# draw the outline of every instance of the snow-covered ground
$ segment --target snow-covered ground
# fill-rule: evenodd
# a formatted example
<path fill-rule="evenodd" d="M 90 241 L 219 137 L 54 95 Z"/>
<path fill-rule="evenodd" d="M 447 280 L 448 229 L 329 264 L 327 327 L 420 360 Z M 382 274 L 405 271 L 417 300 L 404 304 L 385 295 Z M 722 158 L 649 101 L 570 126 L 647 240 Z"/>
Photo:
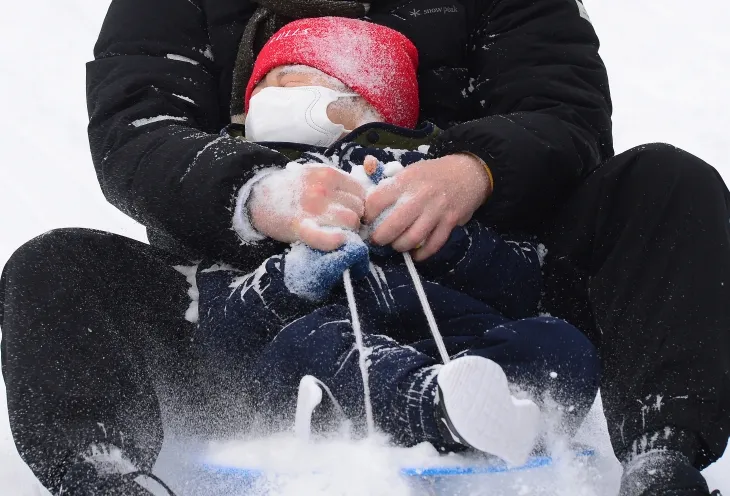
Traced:
<path fill-rule="evenodd" d="M 0 213 L 0 265 L 23 241 L 52 228 L 64 226 L 94 227 L 144 240 L 142 228 L 105 203 L 97 185 L 88 152 L 85 131 L 84 62 L 91 58 L 91 50 L 108 2 L 101 0 L 31 0 L 23 2 L 6 2 L 0 21 L 0 98 L 2 114 L 0 121 Z M 610 71 L 615 108 L 615 135 L 617 152 L 645 142 L 664 141 L 685 148 L 716 166 L 730 183 L 730 101 L 725 93 L 730 79 L 730 5 L 720 0 L 709 0 L 693 6 L 682 0 L 584 0 L 603 42 L 602 53 Z M 38 494 L 28 470 L 17 457 L 8 428 L 3 388 L 0 395 L 0 488 L 2 495 L 19 496 Z M 713 485 L 730 494 L 730 453 L 705 473 Z"/>

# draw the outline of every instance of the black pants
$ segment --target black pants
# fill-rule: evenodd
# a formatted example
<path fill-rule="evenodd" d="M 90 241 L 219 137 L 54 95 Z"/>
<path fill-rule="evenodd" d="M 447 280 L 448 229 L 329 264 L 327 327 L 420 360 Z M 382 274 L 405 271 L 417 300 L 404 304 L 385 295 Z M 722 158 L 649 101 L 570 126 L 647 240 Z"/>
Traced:
<path fill-rule="evenodd" d="M 730 195 L 716 171 L 695 157 L 663 144 L 628 151 L 605 164 L 576 191 L 544 233 L 547 248 L 545 308 L 584 330 L 599 349 L 603 366 L 602 393 L 614 449 L 622 456 L 644 435 L 672 427 L 696 431 L 705 448 L 697 465 L 704 465 L 721 456 L 730 432 Z M 84 230 L 57 230 L 35 239 L 20 248 L 6 265 L 0 285 L 0 323 L 3 333 L 2 354 L 11 424 L 18 451 L 46 487 L 55 491 L 68 463 L 91 444 L 107 442 L 122 447 L 141 468 L 151 468 L 162 441 L 160 409 L 191 412 L 188 427 L 205 429 L 211 418 L 210 384 L 199 371 L 194 351 L 195 327 L 183 318 L 190 302 L 185 274 L 174 267 L 191 263 L 138 242 L 108 234 Z"/>
<path fill-rule="evenodd" d="M 200 385 L 195 373 L 196 359 L 189 344 L 194 335 L 194 325 L 184 319 L 190 302 L 186 277 L 173 267 L 191 263 L 139 242 L 103 232 L 78 229 L 53 230 L 30 241 L 15 253 L 5 267 L 0 285 L 0 324 L 2 328 L 2 366 L 7 389 L 10 424 L 19 453 L 42 483 L 55 495 L 67 466 L 94 444 L 106 443 L 121 448 L 141 469 L 151 469 L 162 445 L 161 398 L 174 398 L 179 402 L 172 409 L 189 412 L 202 411 L 199 399 Z"/>
<path fill-rule="evenodd" d="M 578 189 L 547 228 L 545 243 L 549 253 L 544 267 L 546 278 L 545 308 L 555 316 L 564 318 L 585 332 L 599 349 L 602 365 L 601 393 L 613 447 L 619 458 L 652 443 L 655 434 L 665 438 L 666 428 L 691 430 L 699 436 L 701 452 L 695 463 L 701 468 L 722 456 L 730 433 L 730 194 L 716 170 L 696 157 L 669 145 L 654 144 L 637 148 L 615 157 L 598 170 Z"/>

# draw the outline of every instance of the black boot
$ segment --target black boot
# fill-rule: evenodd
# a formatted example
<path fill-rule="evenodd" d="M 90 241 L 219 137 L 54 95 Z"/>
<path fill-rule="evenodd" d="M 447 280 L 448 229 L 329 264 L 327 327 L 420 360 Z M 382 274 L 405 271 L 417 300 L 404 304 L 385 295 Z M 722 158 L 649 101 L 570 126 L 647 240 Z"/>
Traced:
<path fill-rule="evenodd" d="M 706 481 L 697 467 L 697 461 L 700 457 L 701 445 L 698 435 L 691 431 L 667 427 L 660 431 L 646 434 L 632 443 L 630 452 L 620 454 L 619 458 L 623 463 L 624 469 L 619 496 L 720 496 L 719 490 L 710 493 Z"/>
<path fill-rule="evenodd" d="M 629 462 L 624 465 L 624 469 L 619 496 L 711 496 L 706 481 L 698 469 L 692 466 L 687 456 L 677 451 L 667 450 L 652 450 L 636 456 Z M 720 495 L 717 491 L 711 495 Z"/>
<path fill-rule="evenodd" d="M 150 473 L 136 470 L 124 473 L 108 471 L 106 467 L 103 469 L 90 462 L 85 461 L 74 464 L 64 477 L 58 494 L 65 496 L 150 496 L 164 494 L 175 496 L 173 492 L 161 479 Z M 149 491 L 145 487 L 154 488 L 154 493 Z"/>

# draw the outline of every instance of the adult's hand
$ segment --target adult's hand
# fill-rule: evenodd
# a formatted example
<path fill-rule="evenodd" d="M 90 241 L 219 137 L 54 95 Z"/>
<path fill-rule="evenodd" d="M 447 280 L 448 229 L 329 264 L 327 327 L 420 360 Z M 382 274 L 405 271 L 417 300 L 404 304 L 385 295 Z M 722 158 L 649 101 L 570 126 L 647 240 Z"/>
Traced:
<path fill-rule="evenodd" d="M 332 167 L 318 166 L 291 167 L 275 172 L 265 177 L 254 186 L 248 204 L 249 213 L 253 226 L 262 234 L 276 240 L 289 243 L 296 241 L 301 241 L 313 248 L 325 251 L 335 250 L 344 244 L 346 236 L 342 230 L 357 231 L 360 227 L 360 220 L 364 213 L 365 189 L 347 174 Z"/>
<path fill-rule="evenodd" d="M 403 252 L 415 249 L 414 259 L 424 260 L 438 251 L 447 240 L 452 230 L 458 225 L 463 225 L 469 221 L 476 210 L 485 202 L 492 190 L 490 177 L 482 161 L 469 154 L 455 154 L 436 159 L 422 161 L 410 166 L 394 177 L 384 181 L 368 195 L 366 202 L 365 223 L 372 223 L 387 209 L 392 206 L 392 210 L 371 234 L 371 241 L 380 245 L 392 245 L 394 249 Z"/>

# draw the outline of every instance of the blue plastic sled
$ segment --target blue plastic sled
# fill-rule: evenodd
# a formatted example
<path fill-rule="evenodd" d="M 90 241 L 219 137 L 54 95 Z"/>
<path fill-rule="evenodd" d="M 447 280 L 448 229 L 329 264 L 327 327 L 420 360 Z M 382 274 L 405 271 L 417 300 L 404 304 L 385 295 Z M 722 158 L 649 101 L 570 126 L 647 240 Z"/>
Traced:
<path fill-rule="evenodd" d="M 490 460 L 482 464 L 467 466 L 449 466 L 422 468 L 405 468 L 401 470 L 402 476 L 406 478 L 414 495 L 453 496 L 470 495 L 468 496 L 487 495 L 513 494 L 516 482 L 528 481 L 533 484 L 549 483 L 555 476 L 553 471 L 554 461 L 551 456 L 533 456 L 523 466 L 511 467 L 497 460 Z M 260 481 L 265 477 L 271 482 L 271 474 L 266 474 L 260 470 L 209 464 L 203 464 L 203 469 L 206 475 L 208 494 L 212 496 L 266 496 L 266 491 L 261 489 Z M 597 453 L 591 448 L 577 448 L 574 453 L 575 457 L 590 463 Z"/>

